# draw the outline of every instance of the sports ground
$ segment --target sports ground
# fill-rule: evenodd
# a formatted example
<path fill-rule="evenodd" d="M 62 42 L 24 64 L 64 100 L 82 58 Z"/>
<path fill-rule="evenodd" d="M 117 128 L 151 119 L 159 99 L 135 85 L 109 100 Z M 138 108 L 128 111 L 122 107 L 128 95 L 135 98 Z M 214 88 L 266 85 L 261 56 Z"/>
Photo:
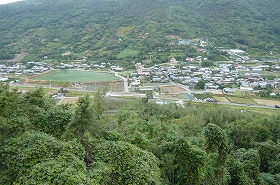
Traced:
<path fill-rule="evenodd" d="M 93 71 L 83 71 L 63 70 L 57 70 L 59 71 L 54 71 L 32 78 L 32 80 L 36 80 L 55 81 L 59 81 L 78 82 L 97 82 L 114 81 L 119 80 L 121 79 L 117 77 L 110 73 Z"/>

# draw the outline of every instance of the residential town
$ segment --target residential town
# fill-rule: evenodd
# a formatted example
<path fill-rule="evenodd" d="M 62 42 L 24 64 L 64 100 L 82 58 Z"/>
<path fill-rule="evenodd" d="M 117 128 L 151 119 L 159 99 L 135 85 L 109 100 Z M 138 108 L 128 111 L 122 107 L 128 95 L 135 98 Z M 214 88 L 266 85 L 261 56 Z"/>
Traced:
<path fill-rule="evenodd" d="M 174 63 L 174 59 L 171 59 L 170 65 L 155 66 L 150 68 L 146 68 L 139 63 L 137 65 L 136 63 L 137 73 L 131 73 L 130 81 L 132 86 L 140 86 L 141 82 L 144 78 L 142 77 L 149 77 L 151 82 L 156 83 L 167 83 L 171 81 L 192 87 L 194 87 L 201 81 L 205 82 L 204 83 L 203 89 L 223 89 L 227 92 L 231 92 L 235 90 L 250 91 L 252 92 L 259 89 L 269 87 L 275 89 L 280 89 L 280 78 L 275 75 L 274 72 L 280 71 L 280 66 L 279 64 L 268 66 L 270 65 L 263 65 L 247 66 L 240 63 L 230 63 L 227 61 L 224 63 L 221 62 L 215 66 L 211 67 L 200 67 L 199 64 L 195 65 L 186 63 L 182 64 Z"/>
<path fill-rule="evenodd" d="M 178 61 L 174 58 L 170 58 L 169 62 L 160 64 L 147 68 L 142 63 L 136 63 L 135 66 L 136 70 L 130 71 L 129 75 L 123 76 L 127 79 L 129 87 L 144 87 L 147 82 L 151 84 L 168 84 L 173 83 L 180 84 L 186 87 L 190 90 L 194 91 L 198 89 L 211 90 L 220 90 L 224 93 L 232 94 L 236 91 L 255 92 L 267 88 L 278 90 L 280 89 L 280 61 L 271 62 L 269 64 L 264 64 L 260 61 L 253 61 L 254 65 L 248 62 L 249 57 L 239 55 L 244 52 L 240 50 L 226 50 L 233 57 L 239 56 L 233 61 L 219 61 L 208 67 L 202 66 L 202 61 L 208 59 L 204 59 L 200 56 L 193 58 L 186 58 L 185 61 Z M 105 62 L 98 62 L 91 64 L 84 62 L 64 63 L 60 63 L 53 66 L 44 62 L 29 62 L 25 64 L 21 63 L 17 63 L 9 66 L 8 63 L 2 64 L 0 66 L 0 81 L 8 81 L 10 74 L 19 75 L 26 75 L 30 76 L 46 72 L 53 69 L 92 70 L 109 70 L 112 72 L 118 72 L 121 74 L 127 70 L 122 67 Z M 271 92 L 271 96 L 279 92 Z"/>

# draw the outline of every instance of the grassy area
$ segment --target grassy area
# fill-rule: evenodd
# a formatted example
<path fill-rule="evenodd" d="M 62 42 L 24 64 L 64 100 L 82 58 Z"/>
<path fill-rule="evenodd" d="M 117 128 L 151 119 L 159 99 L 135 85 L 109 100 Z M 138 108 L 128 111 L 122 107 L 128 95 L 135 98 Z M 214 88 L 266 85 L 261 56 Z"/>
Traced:
<path fill-rule="evenodd" d="M 226 98 L 228 97 L 217 96 L 213 96 L 213 98 L 219 102 L 223 102 L 227 103 L 231 102 Z"/>
<path fill-rule="evenodd" d="M 81 71 L 63 70 L 59 70 L 57 71 L 53 71 L 49 73 L 39 76 L 32 78 L 32 80 L 38 80 L 55 81 L 82 82 L 91 82 L 110 81 L 118 80 L 120 79 L 112 74 L 104 72 L 88 71 Z"/>
<path fill-rule="evenodd" d="M 277 72 L 273 72 L 279 79 L 280 76 L 280 71 L 275 71 Z"/>
<path fill-rule="evenodd" d="M 246 112 L 247 111 L 249 111 L 257 113 L 261 113 L 271 115 L 275 114 L 279 114 L 279 109 L 261 108 L 253 107 L 247 106 L 249 107 L 239 106 L 234 106 L 228 105 L 224 105 L 224 106 L 232 109 L 236 109 L 241 111 L 242 110 Z"/>
<path fill-rule="evenodd" d="M 136 27 L 137 26 L 127 26 L 125 27 L 120 27 L 118 30 L 118 35 L 123 36 L 125 36 L 132 32 Z"/>
<path fill-rule="evenodd" d="M 180 94 L 179 93 L 178 98 L 182 99 L 186 101 L 188 101 L 192 100 L 188 94 Z"/>
<path fill-rule="evenodd" d="M 244 97 L 244 96 L 243 92 L 239 91 L 235 91 L 234 94 L 235 97 Z"/>
<path fill-rule="evenodd" d="M 215 61 L 226 61 L 227 60 L 224 56 L 220 55 L 214 55 L 213 59 L 210 60 Z"/>
<path fill-rule="evenodd" d="M 212 98 L 212 95 L 208 93 L 204 93 L 206 94 L 192 94 L 199 100 L 204 100 L 208 98 Z"/>
<path fill-rule="evenodd" d="M 13 88 L 17 88 L 19 91 L 23 91 L 23 92 L 27 91 L 31 91 L 39 88 L 41 86 L 33 87 L 29 87 L 25 86 L 27 87 L 23 86 L 13 86 Z M 44 86 L 44 90 L 49 94 L 56 93 L 58 92 L 58 90 L 50 88 L 45 88 Z"/>
<path fill-rule="evenodd" d="M 279 109 L 273 108 L 261 108 L 248 106 L 244 106 L 228 105 L 223 105 L 215 104 L 215 106 L 222 106 L 229 109 L 238 110 L 243 111 L 245 114 L 248 110 L 248 112 L 252 112 L 264 114 L 271 115 L 279 114 Z M 202 104 L 200 103 L 207 105 L 212 104 L 210 105 L 214 105 L 212 103 L 202 102 L 192 102 L 190 103 L 193 104 Z M 186 102 L 187 107 L 189 105 L 187 104 L 191 102 L 188 102 Z"/>
<path fill-rule="evenodd" d="M 66 96 L 68 97 L 83 96 L 87 95 L 92 96 L 95 94 L 93 92 L 89 92 L 77 91 L 71 90 L 67 92 Z"/>
<path fill-rule="evenodd" d="M 124 58 L 137 55 L 139 52 L 140 51 L 128 48 L 126 48 L 116 56 L 118 57 L 116 58 Z"/>
<path fill-rule="evenodd" d="M 257 103 L 250 98 L 245 98 L 230 96 L 226 97 L 228 98 L 230 102 L 234 103 L 247 104 L 255 104 Z"/>

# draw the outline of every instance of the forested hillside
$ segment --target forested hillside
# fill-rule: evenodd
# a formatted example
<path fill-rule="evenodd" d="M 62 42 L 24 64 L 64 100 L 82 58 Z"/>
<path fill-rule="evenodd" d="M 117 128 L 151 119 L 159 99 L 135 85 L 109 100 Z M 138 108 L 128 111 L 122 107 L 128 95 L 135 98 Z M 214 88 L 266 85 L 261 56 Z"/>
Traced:
<path fill-rule="evenodd" d="M 193 56 L 196 51 L 192 47 L 182 46 L 175 46 L 168 44 L 181 39 L 189 39 L 204 38 L 209 40 L 213 47 L 241 48 L 251 53 L 258 53 L 263 55 L 279 53 L 280 37 L 280 1 L 276 0 L 158 0 L 40 0 L 26 0 L 26 1 L 13 4 L 0 6 L 0 59 L 12 59 L 16 53 L 29 53 L 25 61 L 48 60 L 73 60 L 80 59 L 108 61 L 127 63 L 133 60 L 139 60 L 150 59 L 158 61 L 166 60 L 170 57 L 184 57 Z"/>
<path fill-rule="evenodd" d="M 237 110 L 213 104 L 199 104 L 187 103 L 185 108 L 175 104 L 159 105 L 148 103 L 143 99 L 120 102 L 104 97 L 105 91 L 97 90 L 93 98 L 86 96 L 80 98 L 75 106 L 67 105 L 56 105 L 53 99 L 41 88 L 24 93 L 0 83 L 0 184 L 46 184 L 85 184 L 124 185 L 128 184 L 181 185 L 189 184 L 196 185 L 215 185 L 219 184 L 230 185 L 278 185 L 280 181 L 280 114 L 270 115 Z"/>

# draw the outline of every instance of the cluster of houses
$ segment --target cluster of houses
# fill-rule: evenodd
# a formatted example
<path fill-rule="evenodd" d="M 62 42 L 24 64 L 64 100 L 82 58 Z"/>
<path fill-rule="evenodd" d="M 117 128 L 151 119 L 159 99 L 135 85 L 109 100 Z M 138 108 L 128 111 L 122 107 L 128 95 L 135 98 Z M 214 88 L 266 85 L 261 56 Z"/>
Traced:
<path fill-rule="evenodd" d="M 175 82 L 186 85 L 190 87 L 194 87 L 201 81 L 203 80 L 205 89 L 221 89 L 226 88 L 226 91 L 231 92 L 230 88 L 234 87 L 234 88 L 238 87 L 239 90 L 250 91 L 269 87 L 279 89 L 280 87 L 280 78 L 265 78 L 268 76 L 274 76 L 273 71 L 280 71 L 280 64 L 276 63 L 273 65 L 265 65 L 260 62 L 255 65 L 249 66 L 242 62 L 234 61 L 236 62 L 220 62 L 211 67 L 202 67 L 200 63 L 204 60 L 201 56 L 194 58 L 186 58 L 185 63 L 179 63 L 173 57 L 169 63 L 146 68 L 140 63 L 135 63 L 136 71 L 130 74 L 129 80 L 130 86 L 140 86 L 144 79 L 154 83 L 164 83 Z M 8 80 L 5 74 L 23 74 L 42 73 L 53 68 L 58 69 L 108 69 L 112 71 L 119 72 L 124 71 L 123 67 L 106 62 L 88 64 L 83 62 L 63 63 L 53 66 L 43 62 L 30 62 L 25 64 L 21 63 L 11 64 L 0 64 L 0 81 L 6 81 Z M 240 60 L 248 60 L 241 55 L 245 53 L 241 50 L 225 50 L 230 56 L 238 55 Z M 186 40 L 181 40 L 182 43 L 189 44 Z M 207 41 L 200 40 L 200 43 L 207 43 Z"/>
<path fill-rule="evenodd" d="M 125 70 L 120 66 L 112 65 L 108 63 L 103 62 L 99 64 L 89 64 L 77 62 L 75 63 L 61 63 L 52 67 L 50 64 L 43 62 L 29 62 L 25 64 L 24 63 L 6 64 L 0 64 L 0 76 L 3 76 L 7 74 L 19 74 L 17 75 L 23 74 L 27 74 L 42 73 L 48 71 L 53 68 L 56 69 L 109 69 L 113 71 L 119 72 Z M 1 77 L 1 81 L 4 81 L 4 78 Z"/>
<path fill-rule="evenodd" d="M 256 89 L 265 88 L 269 87 L 279 89 L 280 87 L 280 78 L 267 79 L 264 74 L 270 74 L 274 71 L 280 71 L 280 64 L 272 66 L 266 65 L 246 66 L 239 63 L 226 63 L 218 64 L 214 67 L 201 67 L 198 65 L 184 64 L 186 65 L 176 65 L 175 66 L 173 62 L 168 65 L 162 66 L 156 66 L 149 68 L 145 68 L 139 63 L 136 64 L 137 72 L 131 73 L 129 81 L 130 81 L 131 86 L 139 86 L 144 78 L 149 78 L 150 82 L 161 83 L 166 83 L 171 81 L 176 82 L 194 87 L 199 81 L 205 82 L 205 89 L 220 89 L 233 87 L 237 87 L 241 90 L 248 91 L 252 91 Z"/>
<path fill-rule="evenodd" d="M 204 38 L 198 39 L 193 39 L 187 40 L 189 39 L 185 39 L 179 38 L 181 39 L 176 38 L 178 39 L 175 39 L 179 41 L 169 42 L 169 45 L 190 45 L 202 47 L 207 47 L 209 45 L 208 41 L 209 40 Z"/>
<path fill-rule="evenodd" d="M 61 63 L 55 66 L 54 68 L 57 69 L 111 69 L 113 71 L 119 72 L 125 70 L 120 66 L 113 65 L 109 63 L 103 62 L 102 62 L 99 64 L 90 64 L 78 62 L 74 62 L 76 63 Z"/>
<path fill-rule="evenodd" d="M 2 64 L 0 66 L 0 72 L 2 75 L 5 74 L 23 74 L 36 73 L 40 73 L 45 72 L 49 70 L 50 70 L 50 66 L 46 63 L 38 62 L 28 62 L 27 64 L 19 63 L 14 64 L 10 65 Z M 27 67 L 30 66 L 32 67 Z"/>

